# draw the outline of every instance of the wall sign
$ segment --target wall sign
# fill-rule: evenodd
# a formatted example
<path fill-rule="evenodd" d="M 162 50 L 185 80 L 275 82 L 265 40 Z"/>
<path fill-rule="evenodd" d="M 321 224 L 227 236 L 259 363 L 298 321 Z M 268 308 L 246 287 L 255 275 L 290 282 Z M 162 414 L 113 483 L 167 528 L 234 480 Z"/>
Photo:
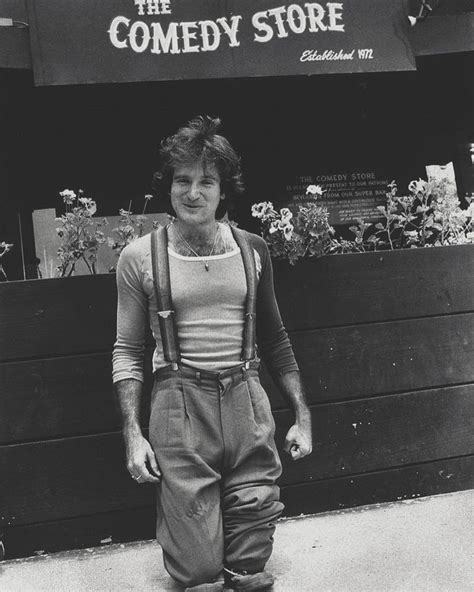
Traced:
<path fill-rule="evenodd" d="M 308 185 L 319 185 L 325 192 L 317 198 L 317 204 L 328 207 L 330 224 L 347 224 L 355 222 L 357 218 L 362 218 L 366 221 L 374 221 L 380 219 L 380 213 L 376 206 L 385 205 L 386 199 L 387 185 L 392 181 L 381 171 L 366 170 L 362 171 L 343 172 L 296 177 L 294 182 L 286 185 L 286 202 L 290 207 L 307 203 L 314 202 L 314 197 L 305 193 Z"/>
<path fill-rule="evenodd" d="M 38 85 L 264 76 L 331 73 L 368 72 L 415 69 L 415 62 L 407 36 L 407 9 L 405 0 L 342 0 L 338 2 L 315 2 L 299 1 L 285 4 L 276 0 L 129 0 L 102 2 L 93 0 L 27 0 L 35 79 Z"/>

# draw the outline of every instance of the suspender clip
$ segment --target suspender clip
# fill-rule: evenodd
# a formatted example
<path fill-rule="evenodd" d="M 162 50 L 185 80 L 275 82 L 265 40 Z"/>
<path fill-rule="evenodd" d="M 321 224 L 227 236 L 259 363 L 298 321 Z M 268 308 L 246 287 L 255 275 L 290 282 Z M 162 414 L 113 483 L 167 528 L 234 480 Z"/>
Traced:
<path fill-rule="evenodd" d="M 165 319 L 167 319 L 172 313 L 173 315 L 175 311 L 173 310 L 166 310 L 162 311 L 158 311 L 157 314 L 161 317 Z"/>

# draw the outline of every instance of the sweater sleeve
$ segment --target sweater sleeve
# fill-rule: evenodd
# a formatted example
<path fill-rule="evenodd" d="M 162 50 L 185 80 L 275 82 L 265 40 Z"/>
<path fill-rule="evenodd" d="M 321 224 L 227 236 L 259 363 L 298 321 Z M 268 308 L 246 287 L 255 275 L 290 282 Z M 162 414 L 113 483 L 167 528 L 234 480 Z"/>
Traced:
<path fill-rule="evenodd" d="M 274 290 L 272 265 L 268 248 L 264 240 L 255 235 L 251 235 L 255 242 L 255 247 L 260 256 L 262 268 L 257 291 L 257 301 L 256 320 L 257 342 L 260 355 L 271 373 L 281 375 L 293 371 L 299 371 L 287 333 L 283 325 Z"/>
<path fill-rule="evenodd" d="M 117 273 L 116 277 L 118 294 L 117 319 L 117 333 L 112 357 L 113 365 L 113 383 L 125 379 L 131 378 L 144 382 L 143 364 L 146 326 L 148 310 L 148 300 L 142 286 L 141 275 L 141 254 L 134 244 L 130 244 L 121 253 L 117 266 Z"/>

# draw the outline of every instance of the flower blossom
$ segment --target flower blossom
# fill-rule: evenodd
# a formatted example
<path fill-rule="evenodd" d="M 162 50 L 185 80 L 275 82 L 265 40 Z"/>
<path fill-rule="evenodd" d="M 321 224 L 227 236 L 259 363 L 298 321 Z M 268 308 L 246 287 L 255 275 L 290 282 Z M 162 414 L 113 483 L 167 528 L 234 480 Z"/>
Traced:
<path fill-rule="evenodd" d="M 280 214 L 282 222 L 288 222 L 293 216 L 292 212 L 288 209 L 290 208 L 283 208 L 280 210 Z"/>
<path fill-rule="evenodd" d="M 317 196 L 315 195 L 322 196 L 323 192 L 324 192 L 321 186 L 319 185 L 309 185 L 306 189 L 306 195 L 310 195 Z"/>
<path fill-rule="evenodd" d="M 73 203 L 76 198 L 76 194 L 74 191 L 67 189 L 64 190 L 58 193 L 63 199 L 64 203 L 65 203 L 69 205 L 73 204 Z"/>
<path fill-rule="evenodd" d="M 423 193 L 426 187 L 427 184 L 428 183 L 420 178 L 417 181 L 413 180 L 409 183 L 408 187 L 409 191 L 413 193 L 414 194 Z"/>
<path fill-rule="evenodd" d="M 287 223 L 282 229 L 284 234 L 285 239 L 288 241 L 292 238 L 294 227 L 291 223 Z"/>
<path fill-rule="evenodd" d="M 272 234 L 279 230 L 280 228 L 280 221 L 278 220 L 274 220 L 271 224 L 269 229 L 269 233 Z"/>
<path fill-rule="evenodd" d="M 270 202 L 261 202 L 253 205 L 251 210 L 252 212 L 252 216 L 257 218 L 264 219 L 268 218 L 274 211 L 273 204 Z"/>
<path fill-rule="evenodd" d="M 96 213 L 97 209 L 97 206 L 95 201 L 90 198 L 82 197 L 80 197 L 78 201 L 82 204 L 87 211 L 90 216 L 91 216 Z"/>

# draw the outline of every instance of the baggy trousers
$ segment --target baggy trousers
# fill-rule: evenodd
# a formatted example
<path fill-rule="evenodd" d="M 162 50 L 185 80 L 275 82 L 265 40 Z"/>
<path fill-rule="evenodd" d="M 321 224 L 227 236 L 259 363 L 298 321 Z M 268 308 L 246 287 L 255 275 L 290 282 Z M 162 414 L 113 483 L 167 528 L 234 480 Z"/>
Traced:
<path fill-rule="evenodd" d="M 162 548 L 165 566 L 170 575 L 184 585 L 189 586 L 211 581 L 219 575 L 224 567 L 251 572 L 262 571 L 271 554 L 276 520 L 282 512 L 283 505 L 279 500 L 279 489 L 275 482 L 281 473 L 281 465 L 274 441 L 275 426 L 268 398 L 260 383 L 256 364 L 252 363 L 248 369 L 240 368 L 219 373 L 201 372 L 180 364 L 178 371 L 169 367 L 156 371 L 151 403 L 150 441 L 162 473 L 162 479 L 157 488 L 157 539 Z"/>

